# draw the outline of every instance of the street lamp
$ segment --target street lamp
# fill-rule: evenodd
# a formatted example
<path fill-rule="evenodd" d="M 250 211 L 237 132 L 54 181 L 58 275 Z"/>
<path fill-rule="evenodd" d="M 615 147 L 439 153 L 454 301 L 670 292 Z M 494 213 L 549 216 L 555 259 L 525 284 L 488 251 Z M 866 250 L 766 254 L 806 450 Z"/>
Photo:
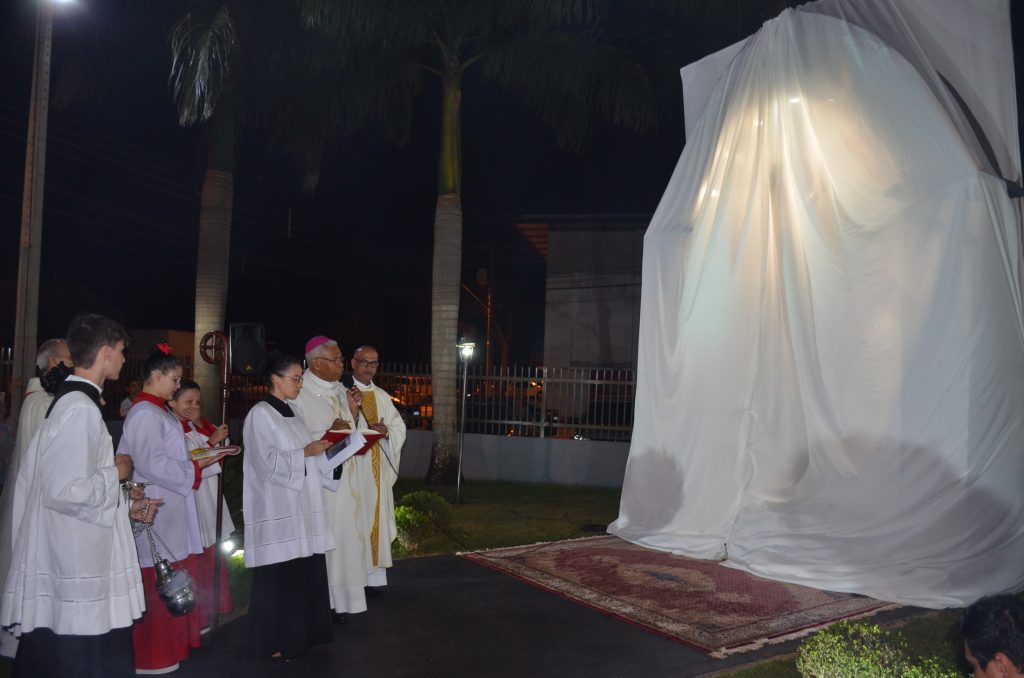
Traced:
<path fill-rule="evenodd" d="M 42 233 L 42 219 L 48 109 L 50 84 L 52 31 L 54 4 L 70 4 L 72 0 L 40 0 L 38 4 L 32 85 L 26 147 L 26 156 L 19 252 L 12 383 L 12 417 L 17 420 L 27 378 L 33 374 L 38 330 L 39 277 Z"/>
<path fill-rule="evenodd" d="M 461 418 L 460 422 L 459 455 L 457 479 L 457 484 L 456 503 L 460 503 L 461 480 L 462 474 L 461 470 L 463 457 L 466 414 L 466 401 L 468 382 L 468 366 L 473 356 L 475 347 L 475 343 L 464 338 L 456 345 L 462 364 Z"/>

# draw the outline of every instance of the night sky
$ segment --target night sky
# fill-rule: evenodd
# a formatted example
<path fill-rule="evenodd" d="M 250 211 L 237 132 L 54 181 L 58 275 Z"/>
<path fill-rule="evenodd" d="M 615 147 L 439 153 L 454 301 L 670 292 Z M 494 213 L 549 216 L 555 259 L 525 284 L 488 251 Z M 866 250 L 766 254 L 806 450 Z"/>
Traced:
<path fill-rule="evenodd" d="M 192 329 L 195 263 L 203 154 L 201 130 L 179 128 L 167 85 L 170 57 L 166 35 L 182 4 L 111 0 L 79 0 L 56 14 L 46 183 L 39 337 L 60 336 L 74 313 L 87 309 L 112 315 L 130 328 Z M 337 337 L 345 348 L 364 341 L 378 345 L 385 361 L 428 361 L 430 345 L 430 277 L 440 103 L 436 88 L 430 79 L 416 106 L 410 142 L 397 149 L 376 128 L 336 141 L 326 151 L 316 195 L 303 195 L 292 160 L 268 150 L 264 131 L 243 131 L 238 148 L 228 321 L 263 321 L 269 339 L 286 351 L 298 353 L 306 337 L 321 332 Z M 659 129 L 642 135 L 604 127 L 580 156 L 559 150 L 537 117 L 500 90 L 469 77 L 463 93 L 464 282 L 473 286 L 478 268 L 489 268 L 500 322 L 511 329 L 513 363 L 535 359 L 543 336 L 545 264 L 513 227 L 523 214 L 649 214 L 654 211 L 684 144 L 678 67 L 746 36 L 792 1 L 760 0 L 731 3 L 708 2 L 709 7 L 672 20 L 633 9 L 634 3 L 619 2 L 605 31 L 609 40 L 638 52 L 650 70 L 660 105 Z M 0 240 L 9 244 L 0 248 L 0 346 L 12 341 L 34 17 L 30 0 L 14 0 L 0 8 Z M 483 336 L 483 314 L 464 294 L 461 319 Z"/>

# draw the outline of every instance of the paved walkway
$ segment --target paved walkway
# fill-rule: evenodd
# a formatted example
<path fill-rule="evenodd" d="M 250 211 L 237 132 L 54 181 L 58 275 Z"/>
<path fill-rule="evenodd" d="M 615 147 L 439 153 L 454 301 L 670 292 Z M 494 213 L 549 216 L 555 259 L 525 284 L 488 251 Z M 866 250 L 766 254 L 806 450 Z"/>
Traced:
<path fill-rule="evenodd" d="M 797 640 L 718 660 L 670 640 L 453 555 L 399 560 L 389 574 L 389 584 L 383 597 L 369 599 L 370 610 L 345 626 L 335 626 L 335 643 L 315 648 L 305 657 L 285 664 L 245 660 L 246 617 L 242 617 L 223 626 L 213 647 L 197 649 L 174 675 L 184 678 L 329 676 L 333 678 L 466 677 L 551 677 L 568 678 L 699 676 L 796 650 Z"/>

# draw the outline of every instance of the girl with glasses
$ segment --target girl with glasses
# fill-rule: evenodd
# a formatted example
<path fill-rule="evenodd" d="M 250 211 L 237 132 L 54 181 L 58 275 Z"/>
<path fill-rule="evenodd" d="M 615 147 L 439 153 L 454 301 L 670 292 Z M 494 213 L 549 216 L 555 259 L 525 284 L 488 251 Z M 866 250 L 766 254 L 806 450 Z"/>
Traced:
<path fill-rule="evenodd" d="M 325 553 L 336 546 L 324 508 L 323 487 L 337 488 L 332 472 L 321 466 L 330 441 L 313 440 L 303 420 L 287 403 L 297 397 L 302 387 L 302 367 L 297 359 L 271 352 L 264 363 L 263 380 L 270 390 L 267 398 L 250 409 L 243 426 L 243 512 L 245 520 L 244 564 L 253 572 L 249 610 L 249 658 L 284 661 L 304 654 L 310 646 L 333 641 Z"/>

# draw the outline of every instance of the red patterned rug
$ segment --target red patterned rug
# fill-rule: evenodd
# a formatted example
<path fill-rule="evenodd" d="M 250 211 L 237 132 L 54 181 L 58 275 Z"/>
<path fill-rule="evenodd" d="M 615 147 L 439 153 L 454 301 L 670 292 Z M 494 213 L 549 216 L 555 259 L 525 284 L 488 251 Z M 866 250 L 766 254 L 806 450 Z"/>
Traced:
<path fill-rule="evenodd" d="M 717 656 L 722 656 L 803 635 L 837 620 L 867 615 L 896 606 L 863 596 L 830 592 L 769 580 L 708 561 L 692 559 L 638 546 L 610 535 L 461 554 L 467 558 L 606 613 Z"/>

